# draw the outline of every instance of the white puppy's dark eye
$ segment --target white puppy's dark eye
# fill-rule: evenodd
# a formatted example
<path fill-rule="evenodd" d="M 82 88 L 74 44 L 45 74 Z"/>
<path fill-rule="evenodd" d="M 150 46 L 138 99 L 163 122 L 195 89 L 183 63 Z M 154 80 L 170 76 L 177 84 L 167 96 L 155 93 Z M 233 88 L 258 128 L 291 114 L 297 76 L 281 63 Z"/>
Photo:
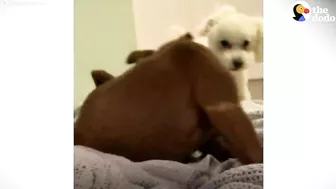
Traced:
<path fill-rule="evenodd" d="M 248 40 L 244 40 L 243 44 L 242 45 L 243 48 L 247 48 L 249 46 L 250 42 Z"/>
<path fill-rule="evenodd" d="M 223 48 L 231 48 L 232 45 L 231 45 L 229 41 L 225 40 L 221 40 L 220 43 Z"/>

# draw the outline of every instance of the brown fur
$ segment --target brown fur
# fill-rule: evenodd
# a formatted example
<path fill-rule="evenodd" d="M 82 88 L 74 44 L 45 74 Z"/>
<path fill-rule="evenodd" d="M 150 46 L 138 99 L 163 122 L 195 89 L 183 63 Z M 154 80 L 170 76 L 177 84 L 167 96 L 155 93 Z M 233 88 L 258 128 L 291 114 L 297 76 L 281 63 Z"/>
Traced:
<path fill-rule="evenodd" d="M 103 70 L 93 70 L 91 73 L 92 78 L 96 87 L 97 87 L 102 84 L 108 81 L 109 80 L 115 78 L 112 75 Z"/>
<path fill-rule="evenodd" d="M 140 59 L 138 64 L 122 75 L 112 80 L 108 80 L 97 88 L 88 96 L 81 109 L 81 115 L 76 122 L 75 137 L 75 145 L 84 145 L 105 152 L 120 155 L 135 161 L 141 161 L 153 159 L 159 159 L 181 161 L 208 141 L 218 136 L 224 136 L 228 145 L 227 147 L 231 154 L 243 163 L 253 163 L 262 162 L 262 148 L 250 120 L 239 105 L 235 82 L 228 71 L 220 65 L 219 60 L 206 48 L 185 38 L 173 41 L 164 45 L 147 58 Z"/>
<path fill-rule="evenodd" d="M 208 154 L 210 154 L 220 161 L 224 161 L 230 158 L 232 158 L 232 156 L 227 149 L 225 145 L 225 142 L 223 142 L 223 137 L 219 136 L 220 137 L 214 137 L 210 139 L 198 149 L 202 154 L 201 156 L 197 157 L 193 156 L 192 154 L 184 159 L 183 163 L 195 162 L 203 158 Z M 103 70 L 94 70 L 91 72 L 92 78 L 96 86 L 97 87 L 103 84 L 109 80 L 115 78 L 110 74 Z M 139 59 L 147 57 L 146 55 L 144 56 L 139 57 L 134 61 L 139 61 Z M 134 51 L 130 53 L 131 55 Z"/>
<path fill-rule="evenodd" d="M 136 50 L 138 51 L 134 51 L 129 54 L 126 60 L 126 63 L 130 64 L 134 63 L 140 59 L 150 56 L 156 52 L 153 50 Z"/>

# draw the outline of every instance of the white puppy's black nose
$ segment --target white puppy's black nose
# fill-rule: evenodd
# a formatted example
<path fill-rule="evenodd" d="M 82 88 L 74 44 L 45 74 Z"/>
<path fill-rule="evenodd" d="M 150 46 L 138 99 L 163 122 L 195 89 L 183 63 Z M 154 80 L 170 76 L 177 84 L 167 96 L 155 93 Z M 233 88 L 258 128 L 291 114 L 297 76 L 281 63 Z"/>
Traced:
<path fill-rule="evenodd" d="M 235 60 L 234 59 L 232 63 L 234 68 L 235 70 L 236 68 L 236 70 L 241 68 L 243 65 L 243 61 L 238 59 Z"/>

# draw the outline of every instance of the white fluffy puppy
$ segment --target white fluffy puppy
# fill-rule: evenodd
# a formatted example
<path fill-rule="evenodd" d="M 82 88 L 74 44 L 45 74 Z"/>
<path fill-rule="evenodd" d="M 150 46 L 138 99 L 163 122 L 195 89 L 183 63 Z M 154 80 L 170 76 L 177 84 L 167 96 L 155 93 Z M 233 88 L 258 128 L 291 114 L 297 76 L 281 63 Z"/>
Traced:
<path fill-rule="evenodd" d="M 195 41 L 208 47 L 217 55 L 223 65 L 230 69 L 237 83 L 240 100 L 242 101 L 251 99 L 251 95 L 248 88 L 248 69 L 251 64 L 263 62 L 263 22 L 261 17 L 253 17 L 240 13 L 232 5 L 225 4 L 214 11 L 197 27 L 195 31 L 191 30 L 190 32 L 194 35 Z M 186 30 L 179 26 L 171 26 L 169 30 L 170 32 L 170 39 L 175 38 L 186 32 Z"/>
<path fill-rule="evenodd" d="M 218 57 L 221 61 L 223 65 L 230 69 L 235 78 L 238 85 L 239 94 L 241 100 L 250 100 L 251 96 L 248 87 L 248 69 L 251 64 L 263 62 L 263 28 L 262 19 L 248 16 L 240 13 L 236 13 L 222 17 L 218 20 L 210 20 L 206 28 L 208 28 L 208 33 L 206 33 L 208 40 L 208 46 Z"/>

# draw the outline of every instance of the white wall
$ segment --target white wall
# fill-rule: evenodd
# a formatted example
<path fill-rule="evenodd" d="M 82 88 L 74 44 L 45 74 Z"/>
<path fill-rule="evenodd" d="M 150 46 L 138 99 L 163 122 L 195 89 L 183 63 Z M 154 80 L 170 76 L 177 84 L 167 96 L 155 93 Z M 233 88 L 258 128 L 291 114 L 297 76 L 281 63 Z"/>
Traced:
<path fill-rule="evenodd" d="M 94 85 L 90 73 L 93 69 L 103 69 L 114 75 L 118 75 L 124 72 L 129 67 L 125 63 L 125 59 L 128 53 L 136 47 L 134 20 L 132 9 L 132 0 L 75 0 L 75 75 L 74 81 L 75 83 L 75 91 L 74 97 L 76 106 L 80 105 L 86 97 L 88 93 L 94 89 Z"/>
<path fill-rule="evenodd" d="M 140 49 L 147 48 L 156 48 L 163 42 L 169 40 L 168 30 L 171 25 L 180 25 L 187 29 L 194 29 L 217 5 L 224 3 L 228 3 L 236 7 L 240 11 L 252 16 L 263 16 L 263 0 L 186 0 L 133 0 L 133 10 L 137 43 L 137 47 Z M 251 78 L 258 78 L 262 77 L 262 64 L 258 64 L 250 69 L 251 73 L 250 74 Z"/>
<path fill-rule="evenodd" d="M 168 35 L 167 30 L 171 25 L 175 24 L 183 26 L 189 26 L 190 23 L 188 9 L 189 0 L 133 0 L 133 10 L 137 43 L 138 48 L 154 48 L 158 46 L 161 42 L 168 39 L 164 37 Z"/>

